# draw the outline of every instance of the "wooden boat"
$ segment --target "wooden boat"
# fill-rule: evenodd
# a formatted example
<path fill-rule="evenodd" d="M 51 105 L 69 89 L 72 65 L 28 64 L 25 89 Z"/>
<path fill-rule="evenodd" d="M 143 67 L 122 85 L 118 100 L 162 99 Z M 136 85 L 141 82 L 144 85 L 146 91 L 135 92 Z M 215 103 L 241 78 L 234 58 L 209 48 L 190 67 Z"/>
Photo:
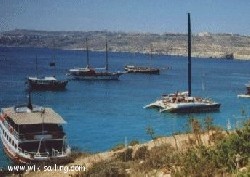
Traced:
<path fill-rule="evenodd" d="M 108 51 L 107 40 L 106 43 L 106 64 L 105 68 L 101 68 L 100 71 L 95 68 L 90 67 L 89 62 L 89 58 L 88 49 L 87 38 L 86 40 L 87 66 L 83 68 L 78 68 L 70 69 L 68 74 L 66 74 L 70 76 L 74 79 L 83 80 L 119 80 L 119 77 L 125 72 L 111 72 L 109 71 L 108 60 Z M 103 69 L 105 70 L 102 70 Z"/>
<path fill-rule="evenodd" d="M 28 77 L 27 82 L 28 80 L 29 88 L 29 89 L 34 90 L 63 90 L 65 89 L 68 82 L 67 80 L 57 80 L 54 75 L 49 77 L 40 77 L 42 78 L 36 77 Z"/>
<path fill-rule="evenodd" d="M 31 77 L 27 77 L 27 82 L 29 90 L 50 90 L 54 91 L 59 90 L 64 90 L 66 87 L 68 83 L 68 81 L 66 80 L 59 80 L 54 76 L 47 76 L 43 77 L 33 76 L 29 76 Z M 48 65 L 52 66 L 55 66 L 55 62 L 52 62 Z M 37 56 L 36 59 L 36 75 L 38 75 L 37 72 Z"/>

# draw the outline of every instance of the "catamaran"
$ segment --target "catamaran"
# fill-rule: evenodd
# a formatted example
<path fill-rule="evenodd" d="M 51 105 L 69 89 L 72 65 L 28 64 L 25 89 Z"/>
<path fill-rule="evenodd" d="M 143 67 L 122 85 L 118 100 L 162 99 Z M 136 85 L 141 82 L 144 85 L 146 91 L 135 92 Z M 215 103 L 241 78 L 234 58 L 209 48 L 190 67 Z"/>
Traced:
<path fill-rule="evenodd" d="M 196 113 L 205 112 L 212 112 L 219 111 L 220 109 L 220 103 L 215 102 L 210 99 L 206 99 L 204 98 L 191 96 L 191 26 L 190 13 L 188 13 L 188 92 L 180 92 L 182 93 L 176 92 L 175 94 L 171 94 L 164 96 L 160 99 L 150 104 L 145 106 L 144 108 L 157 108 L 161 111 L 159 112 L 181 113 L 191 113 L 198 112 Z"/>

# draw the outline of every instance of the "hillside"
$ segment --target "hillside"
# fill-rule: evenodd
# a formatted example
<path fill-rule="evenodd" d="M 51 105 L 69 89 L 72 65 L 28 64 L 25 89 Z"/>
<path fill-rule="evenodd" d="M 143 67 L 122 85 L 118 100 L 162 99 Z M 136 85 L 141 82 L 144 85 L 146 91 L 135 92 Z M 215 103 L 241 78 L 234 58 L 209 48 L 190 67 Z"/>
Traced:
<path fill-rule="evenodd" d="M 203 123 L 197 119 L 193 118 L 188 119 L 190 132 L 183 134 L 174 134 L 170 137 L 157 137 L 151 133 L 153 140 L 143 144 L 139 144 L 135 141 L 131 141 L 126 149 L 120 145 L 107 152 L 92 154 L 83 154 L 79 152 L 75 152 L 74 158 L 72 158 L 72 162 L 66 165 L 62 170 L 54 169 L 44 171 L 42 170 L 26 172 L 22 175 L 25 177 L 48 177 L 52 176 L 57 177 L 69 176 L 74 177 L 124 176 L 125 177 L 143 177 L 147 176 L 164 177 L 177 177 L 188 176 L 193 177 L 222 176 L 234 177 L 239 176 L 250 176 L 250 145 L 249 141 L 250 135 L 250 119 L 247 119 L 241 128 L 233 131 L 225 131 L 213 124 L 213 119 L 206 117 Z M 69 167 L 80 166 L 86 167 L 81 171 L 68 171 Z M 9 176 L 17 176 L 10 173 Z"/>
<path fill-rule="evenodd" d="M 24 30 L 14 30 L 0 33 L 0 46 L 11 47 L 43 47 L 73 50 L 81 50 L 85 49 L 85 38 L 89 38 L 89 49 L 95 51 L 101 51 L 105 50 L 105 40 L 108 39 L 109 47 L 112 52 L 131 52 L 148 53 L 152 50 L 154 54 L 169 55 L 175 55 L 186 56 L 187 50 L 187 34 L 176 34 L 168 33 L 162 34 L 140 33 L 109 32 L 107 31 L 90 31 L 86 32 L 80 31 L 46 31 Z M 194 35 L 192 39 L 192 53 L 193 57 L 210 58 L 246 59 L 250 59 L 250 36 L 242 36 L 235 34 L 212 34 L 205 32 Z"/>

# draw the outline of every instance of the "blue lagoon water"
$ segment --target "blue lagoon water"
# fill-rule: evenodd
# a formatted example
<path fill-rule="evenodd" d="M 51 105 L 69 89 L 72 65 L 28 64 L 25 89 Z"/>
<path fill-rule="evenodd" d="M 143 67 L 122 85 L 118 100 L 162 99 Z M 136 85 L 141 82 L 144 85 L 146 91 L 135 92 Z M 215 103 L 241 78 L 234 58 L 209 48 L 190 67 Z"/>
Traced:
<path fill-rule="evenodd" d="M 126 64 L 150 65 L 164 68 L 159 75 L 127 74 L 121 76 L 119 81 L 70 81 L 67 86 L 67 90 L 58 92 L 33 92 L 32 97 L 33 103 L 40 105 L 51 107 L 62 116 L 68 122 L 64 127 L 67 134 L 70 145 L 87 151 L 94 152 L 105 151 L 117 144 L 124 142 L 125 136 L 129 141 L 137 139 L 142 143 L 150 139 L 145 130 L 148 125 L 152 127 L 157 135 L 170 135 L 175 132 L 185 131 L 189 115 L 178 114 L 160 113 L 156 110 L 148 109 L 142 107 L 158 98 L 164 93 L 169 93 L 187 90 L 187 57 L 159 56 L 154 56 L 151 61 L 149 55 L 125 53 L 109 53 L 109 60 L 110 70 L 116 71 L 118 70 L 122 71 Z M 228 119 L 234 127 L 236 121 L 241 118 L 241 111 L 245 110 L 247 114 L 250 110 L 250 99 L 238 99 L 236 94 L 245 93 L 245 85 L 250 79 L 250 61 L 242 61 L 218 59 L 201 59 L 193 58 L 192 63 L 192 94 L 197 96 L 210 97 L 214 100 L 222 104 L 221 111 L 217 113 L 199 114 L 193 115 L 201 119 L 210 116 L 214 118 L 214 122 L 221 126 L 226 127 Z M 69 51 L 32 48 L 0 48 L 0 107 L 7 107 L 15 104 L 27 102 L 27 94 L 25 82 L 27 76 L 36 76 L 36 54 L 38 58 L 37 72 L 39 76 L 51 75 L 55 75 L 59 78 L 64 78 L 68 69 L 75 67 L 82 67 L 86 65 L 86 53 L 82 51 Z M 105 63 L 105 52 L 90 52 L 90 64 L 94 67 L 104 67 Z M 10 162 L 3 152 L 2 144 L 0 144 L 0 156 L 3 157 L 0 161 L 0 167 L 7 166 Z M 56 68 L 50 68 L 48 64 L 52 61 L 56 62 Z M 55 53 L 56 59 L 51 59 Z"/>

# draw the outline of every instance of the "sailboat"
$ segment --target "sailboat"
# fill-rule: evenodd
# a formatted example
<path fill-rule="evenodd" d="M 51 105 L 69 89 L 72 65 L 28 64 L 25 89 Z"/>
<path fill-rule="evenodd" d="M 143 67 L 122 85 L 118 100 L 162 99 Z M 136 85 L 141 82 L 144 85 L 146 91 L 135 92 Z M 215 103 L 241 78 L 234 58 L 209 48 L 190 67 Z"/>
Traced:
<path fill-rule="evenodd" d="M 220 103 L 215 102 L 210 99 L 206 99 L 204 98 L 191 96 L 191 26 L 190 13 L 188 13 L 188 92 L 175 92 L 177 93 L 162 96 L 162 98 L 150 104 L 145 106 L 144 108 L 157 108 L 161 111 L 159 112 L 181 113 L 191 113 L 212 112 L 219 111 L 220 109 Z"/>
<path fill-rule="evenodd" d="M 123 72 L 111 72 L 109 71 L 108 58 L 108 45 L 106 40 L 106 64 L 105 68 L 100 68 L 102 69 L 106 69 L 103 71 L 97 71 L 97 69 L 95 68 L 90 67 L 89 62 L 88 44 L 86 38 L 86 44 L 87 62 L 87 66 L 83 68 L 79 68 L 69 69 L 69 73 L 66 75 L 68 75 L 74 78 L 72 79 L 87 80 L 118 80 L 121 75 L 125 73 Z"/>
<path fill-rule="evenodd" d="M 160 74 L 160 69 L 158 68 L 143 66 L 130 65 L 126 65 L 124 68 L 125 71 L 129 73 L 137 73 L 152 74 Z M 152 61 L 152 45 L 151 48 L 150 58 Z"/>
<path fill-rule="evenodd" d="M 34 90 L 52 90 L 54 91 L 59 90 L 63 90 L 65 89 L 68 82 L 67 80 L 57 80 L 55 76 L 47 76 L 43 77 L 33 76 L 29 76 L 27 79 L 27 81 L 29 89 Z M 49 64 L 51 65 L 49 66 L 55 66 L 55 63 L 53 62 Z M 37 71 L 37 55 L 36 57 L 36 73 Z M 37 73 L 36 75 L 38 75 Z"/>
<path fill-rule="evenodd" d="M 237 96 L 240 98 L 250 98 L 250 81 L 249 83 L 245 85 L 247 90 L 246 94 L 241 94 Z"/>

